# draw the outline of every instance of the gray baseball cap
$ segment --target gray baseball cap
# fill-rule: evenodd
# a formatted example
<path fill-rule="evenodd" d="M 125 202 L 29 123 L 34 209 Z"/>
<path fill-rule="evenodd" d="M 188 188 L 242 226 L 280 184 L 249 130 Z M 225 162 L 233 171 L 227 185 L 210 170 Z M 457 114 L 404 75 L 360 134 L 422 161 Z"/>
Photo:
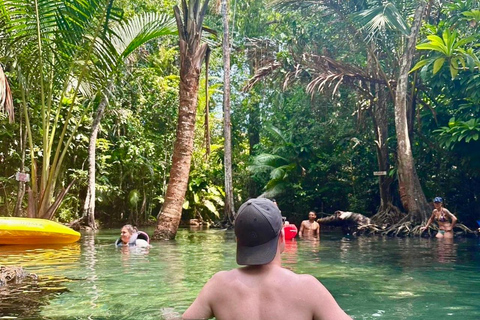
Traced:
<path fill-rule="evenodd" d="M 235 217 L 235 233 L 237 240 L 237 249 L 236 260 L 239 265 L 263 265 L 272 261 L 276 254 L 279 236 L 283 225 L 281 213 L 278 208 L 271 200 L 263 198 L 251 199 L 242 204 Z"/>

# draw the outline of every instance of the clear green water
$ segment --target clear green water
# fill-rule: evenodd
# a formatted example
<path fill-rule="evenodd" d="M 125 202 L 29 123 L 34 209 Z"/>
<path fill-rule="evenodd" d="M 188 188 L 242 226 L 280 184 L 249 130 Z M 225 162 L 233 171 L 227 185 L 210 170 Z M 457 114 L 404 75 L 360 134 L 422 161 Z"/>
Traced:
<path fill-rule="evenodd" d="M 0 265 L 22 265 L 27 271 L 43 275 L 66 277 L 72 280 L 61 284 L 70 291 L 52 296 L 48 304 L 41 307 L 35 319 L 170 319 L 171 315 L 181 314 L 194 299 L 203 285 L 215 272 L 236 267 L 234 235 L 232 231 L 218 230 L 194 231 L 180 230 L 175 241 L 165 242 L 153 242 L 153 247 L 148 250 L 134 249 L 126 250 L 116 249 L 113 244 L 120 230 L 104 230 L 94 235 L 84 234 L 80 243 L 61 247 L 31 248 L 8 246 L 0 246 Z M 310 273 L 317 277 L 330 291 L 344 310 L 355 319 L 480 319 L 480 239 L 456 239 L 453 244 L 433 239 L 362 238 L 347 240 L 337 233 L 323 232 L 319 243 L 299 240 L 289 244 L 283 256 L 284 266 L 298 273 Z M 15 314 L 5 314 L 0 308 L 0 317 L 15 317 Z M 285 299 L 295 293 L 285 292 Z"/>

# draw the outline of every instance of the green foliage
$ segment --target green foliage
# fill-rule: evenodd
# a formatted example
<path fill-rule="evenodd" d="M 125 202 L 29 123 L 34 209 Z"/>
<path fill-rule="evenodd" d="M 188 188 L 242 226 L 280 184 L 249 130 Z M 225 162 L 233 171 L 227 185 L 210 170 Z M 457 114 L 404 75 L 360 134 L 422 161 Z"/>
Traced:
<path fill-rule="evenodd" d="M 467 121 L 460 121 L 453 118 L 449 120 L 448 127 L 442 127 L 434 131 L 435 132 L 439 133 L 439 138 L 441 143 L 448 148 L 453 148 L 456 143 L 464 141 L 468 143 L 471 141 L 478 141 L 480 132 L 480 119 L 476 119 L 474 118 Z"/>
<path fill-rule="evenodd" d="M 412 68 L 411 72 L 421 68 L 427 68 L 433 64 L 433 73 L 434 75 L 439 72 L 445 63 L 446 61 L 452 78 L 456 77 L 460 69 L 472 69 L 480 67 L 480 61 L 472 48 L 465 49 L 464 46 L 470 44 L 475 41 L 478 41 L 478 37 L 472 36 L 458 40 L 458 34 L 455 32 L 451 33 L 449 29 L 445 29 L 442 34 L 442 38 L 436 35 L 428 35 L 427 38 L 429 42 L 417 45 L 417 49 L 422 50 L 429 50 L 433 52 L 432 56 L 426 59 L 421 60 Z"/>

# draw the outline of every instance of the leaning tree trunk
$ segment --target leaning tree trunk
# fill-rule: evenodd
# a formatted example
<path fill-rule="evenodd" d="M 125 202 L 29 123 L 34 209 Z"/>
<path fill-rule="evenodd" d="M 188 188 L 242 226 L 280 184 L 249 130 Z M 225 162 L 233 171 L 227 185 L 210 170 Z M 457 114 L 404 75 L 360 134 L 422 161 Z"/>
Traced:
<path fill-rule="evenodd" d="M 233 189 L 232 166 L 231 128 L 230 111 L 230 47 L 228 23 L 228 5 L 227 0 L 222 0 L 222 16 L 224 33 L 223 31 L 223 52 L 224 74 L 223 108 L 224 114 L 224 159 L 225 181 L 225 205 L 224 212 L 226 221 L 231 224 L 233 223 L 234 207 Z"/>
<path fill-rule="evenodd" d="M 398 160 L 398 173 L 399 183 L 404 189 L 405 195 L 403 204 L 409 215 L 410 220 L 419 222 L 427 219 L 429 207 L 421 186 L 416 172 L 409 134 L 407 118 L 407 101 L 408 77 L 415 48 L 417 37 L 426 5 L 425 1 L 420 1 L 416 10 L 410 36 L 409 37 L 407 47 L 400 60 L 400 71 L 396 87 L 395 108 L 395 121 L 398 149 L 397 162 Z"/>
<path fill-rule="evenodd" d="M 179 32 L 180 64 L 179 113 L 173 154 L 172 165 L 164 203 L 162 208 L 158 215 L 157 227 L 152 238 L 166 240 L 174 239 L 180 222 L 185 194 L 187 189 L 193 148 L 199 81 L 201 65 L 208 48 L 207 44 L 200 44 L 203 19 L 208 6 L 208 0 L 206 0 L 200 10 L 200 0 L 192 0 L 187 4 L 186 0 L 182 0 L 183 16 L 177 5 L 174 9 L 175 16 Z"/>
<path fill-rule="evenodd" d="M 95 218 L 96 182 L 95 184 L 96 176 L 96 143 L 99 129 L 101 121 L 103 117 L 105 109 L 108 103 L 107 97 L 103 96 L 95 114 L 95 117 L 92 126 L 88 150 L 88 178 L 87 193 L 84 204 L 82 217 L 84 221 L 84 223 L 93 229 L 97 229 Z M 111 89 L 112 85 L 107 86 Z"/>

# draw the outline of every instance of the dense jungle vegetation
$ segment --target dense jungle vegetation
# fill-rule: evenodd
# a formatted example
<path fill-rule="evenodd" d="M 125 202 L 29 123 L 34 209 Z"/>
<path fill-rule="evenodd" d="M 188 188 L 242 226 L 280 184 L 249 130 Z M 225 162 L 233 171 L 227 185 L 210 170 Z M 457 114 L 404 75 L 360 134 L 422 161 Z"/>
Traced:
<path fill-rule="evenodd" d="M 326 216 L 338 210 L 357 212 L 393 224 L 406 218 L 418 224 L 429 218 L 433 196 L 443 196 L 446 207 L 470 228 L 478 228 L 480 185 L 480 8 L 478 0 L 427 1 L 228 0 L 231 65 L 231 121 L 233 190 L 235 209 L 247 198 L 262 195 L 276 199 L 283 214 L 294 223 L 306 218 L 309 209 Z M 103 225 L 154 223 L 165 199 L 173 157 L 179 109 L 180 61 L 179 38 L 173 10 L 176 0 L 4 0 L 0 5 L 0 215 L 42 217 L 68 222 L 89 215 L 89 155 L 93 155 L 94 217 Z M 221 2 L 210 1 L 203 22 L 202 42 L 209 45 L 208 71 L 203 63 L 200 77 L 192 159 L 181 219 L 224 220 L 225 193 L 223 111 L 223 67 Z M 15 179 L 17 172 L 29 173 L 30 180 L 24 183 Z M 373 175 L 384 170 L 385 176 Z"/>

